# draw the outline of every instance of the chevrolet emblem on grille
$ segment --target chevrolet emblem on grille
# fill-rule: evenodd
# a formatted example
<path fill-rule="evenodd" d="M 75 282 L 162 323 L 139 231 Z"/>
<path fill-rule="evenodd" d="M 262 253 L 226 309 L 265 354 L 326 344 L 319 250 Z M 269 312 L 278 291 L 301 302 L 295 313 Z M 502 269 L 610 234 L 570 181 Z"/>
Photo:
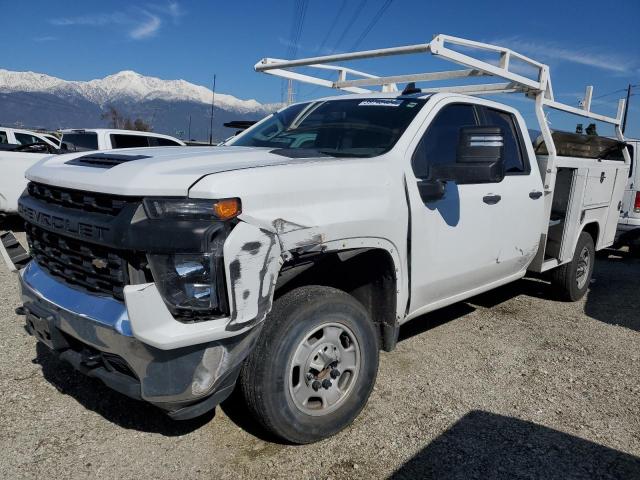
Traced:
<path fill-rule="evenodd" d="M 93 266 L 99 269 L 103 269 L 107 267 L 108 263 L 106 260 L 100 258 L 96 258 L 91 262 Z"/>

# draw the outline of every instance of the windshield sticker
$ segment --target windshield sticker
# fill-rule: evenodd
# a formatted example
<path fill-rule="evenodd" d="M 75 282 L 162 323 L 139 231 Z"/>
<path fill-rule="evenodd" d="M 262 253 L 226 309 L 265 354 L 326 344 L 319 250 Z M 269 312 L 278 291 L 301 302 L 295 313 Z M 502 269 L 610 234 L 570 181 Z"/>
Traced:
<path fill-rule="evenodd" d="M 370 100 L 364 100 L 359 103 L 358 106 L 376 106 L 393 107 L 397 107 L 401 105 L 403 101 L 402 100 L 388 99 L 372 99 Z"/>
<path fill-rule="evenodd" d="M 407 108 L 412 108 L 416 106 L 418 104 L 415 102 L 411 102 L 407 104 Z"/>

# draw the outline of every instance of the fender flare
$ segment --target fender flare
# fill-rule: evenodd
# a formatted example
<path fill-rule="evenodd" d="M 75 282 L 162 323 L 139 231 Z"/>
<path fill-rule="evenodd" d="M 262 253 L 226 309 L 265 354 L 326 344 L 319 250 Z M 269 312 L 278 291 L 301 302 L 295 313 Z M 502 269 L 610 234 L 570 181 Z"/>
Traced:
<path fill-rule="evenodd" d="M 247 220 L 238 223 L 228 236 L 223 248 L 228 300 L 230 308 L 230 321 L 227 328 L 241 330 L 263 321 L 272 308 L 275 288 L 282 265 L 293 256 L 293 252 L 330 252 L 362 248 L 375 248 L 387 251 L 391 257 L 394 264 L 397 288 L 396 320 L 402 319 L 407 299 L 408 281 L 398 249 L 392 242 L 384 238 L 368 237 L 325 240 L 325 236 L 314 227 L 293 229 L 288 231 L 278 228 L 277 220 L 274 225 L 254 224 Z"/>

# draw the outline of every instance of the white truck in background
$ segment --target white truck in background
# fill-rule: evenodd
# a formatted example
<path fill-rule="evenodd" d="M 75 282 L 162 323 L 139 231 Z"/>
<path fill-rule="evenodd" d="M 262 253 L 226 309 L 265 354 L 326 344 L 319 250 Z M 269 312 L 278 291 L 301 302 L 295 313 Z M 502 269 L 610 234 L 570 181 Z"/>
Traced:
<path fill-rule="evenodd" d="M 62 130 L 61 146 L 62 150 L 71 151 L 108 150 L 116 149 L 167 146 L 185 146 L 184 142 L 172 136 L 150 132 L 132 130 L 114 129 L 68 129 Z"/>
<path fill-rule="evenodd" d="M 57 155 L 28 170 L 29 187 L 18 203 L 33 259 L 19 273 L 27 330 L 65 361 L 121 393 L 154 404 L 175 419 L 193 418 L 217 406 L 237 385 L 251 413 L 268 431 L 292 443 L 310 443 L 334 434 L 351 423 L 365 405 L 375 383 L 380 350 L 393 351 L 402 324 L 435 310 L 521 278 L 528 272 L 549 272 L 556 295 L 566 300 L 579 300 L 587 292 L 594 265 L 595 251 L 613 244 L 630 161 L 620 129 L 623 101 L 615 118 L 590 112 L 591 88 L 583 110 L 555 102 L 547 66 L 502 47 L 438 34 L 431 43 L 287 61 L 264 58 L 255 69 L 298 81 L 341 89 L 351 94 L 294 104 L 274 113 L 219 147 L 157 148 Z M 467 67 L 461 70 L 378 77 L 332 63 L 412 53 L 428 53 Z M 546 107 L 613 124 L 619 141 L 606 139 L 578 149 L 582 157 L 561 155 L 574 150 L 582 137 L 559 138 L 549 128 L 542 110 Z M 534 100 L 542 138 L 533 146 L 522 115 L 514 108 L 478 95 L 521 92 Z M 493 76 L 506 82 L 419 89 L 411 82 Z M 336 71 L 336 82 L 290 70 L 301 66 Z M 537 71 L 532 79 L 509 69 L 516 60 Z M 475 50 L 496 53 L 497 64 L 469 56 Z M 11 238 L 6 238 L 4 256 L 20 256 Z M 382 87 L 378 93 L 363 87 Z M 401 92 L 396 85 L 409 82 Z"/>
<path fill-rule="evenodd" d="M 53 140 L 51 135 L 28 130 L 9 127 L 4 127 L 0 126 L 0 145 L 6 144 L 21 145 L 21 146 L 32 145 L 39 143 L 43 143 L 49 145 L 54 148 L 58 148 L 58 144 Z"/>
<path fill-rule="evenodd" d="M 184 146 L 185 142 L 170 136 L 156 133 L 115 129 L 79 129 L 63 130 L 61 141 L 57 144 L 43 134 L 31 131 L 0 127 L 0 163 L 2 170 L 0 177 L 0 217 L 15 213 L 17 209 L 17 201 L 27 185 L 25 171 L 36 163 L 49 155 L 75 151 L 106 150 L 129 148 L 137 148 L 159 146 Z"/>
<path fill-rule="evenodd" d="M 628 246 L 631 253 L 635 256 L 640 256 L 640 170 L 639 166 L 640 158 L 640 141 L 635 139 L 627 140 L 628 146 L 632 160 L 629 173 L 629 177 L 622 202 L 621 216 L 619 221 L 616 242 L 617 246 Z"/>

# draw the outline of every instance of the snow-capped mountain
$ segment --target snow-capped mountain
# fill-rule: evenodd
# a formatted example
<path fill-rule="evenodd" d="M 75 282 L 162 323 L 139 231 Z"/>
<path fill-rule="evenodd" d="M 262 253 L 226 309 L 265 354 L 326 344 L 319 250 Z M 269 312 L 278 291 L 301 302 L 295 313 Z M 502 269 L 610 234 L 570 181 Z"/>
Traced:
<path fill-rule="evenodd" d="M 114 107 L 123 116 L 133 119 L 140 118 L 152 127 L 154 131 L 179 136 L 183 138 L 203 140 L 208 139 L 210 124 L 210 109 L 212 94 L 210 89 L 182 80 L 166 80 L 142 75 L 132 71 L 124 71 L 99 79 L 87 81 L 69 81 L 44 74 L 32 72 L 17 72 L 0 69 L 0 124 L 30 128 L 62 129 L 67 128 L 93 128 L 110 126 L 104 116 L 109 107 Z M 253 99 L 245 100 L 216 91 L 213 135 L 215 139 L 222 139 L 234 133 L 221 124 L 233 120 L 258 120 L 278 108 L 278 104 L 262 104 Z"/>
<path fill-rule="evenodd" d="M 72 94 L 80 95 L 90 102 L 103 106 L 121 100 L 138 101 L 160 100 L 173 101 L 187 101 L 211 104 L 212 91 L 206 87 L 193 84 L 184 80 L 165 80 L 154 77 L 145 76 L 130 70 L 122 71 L 104 78 L 87 81 L 69 81 L 44 74 L 32 72 L 17 72 L 0 69 L 0 92 L 33 92 L 48 93 L 57 95 Z M 216 104 L 219 108 L 244 113 L 273 111 L 274 105 L 263 105 L 253 99 L 247 100 L 242 100 L 230 95 L 216 93 Z"/>

